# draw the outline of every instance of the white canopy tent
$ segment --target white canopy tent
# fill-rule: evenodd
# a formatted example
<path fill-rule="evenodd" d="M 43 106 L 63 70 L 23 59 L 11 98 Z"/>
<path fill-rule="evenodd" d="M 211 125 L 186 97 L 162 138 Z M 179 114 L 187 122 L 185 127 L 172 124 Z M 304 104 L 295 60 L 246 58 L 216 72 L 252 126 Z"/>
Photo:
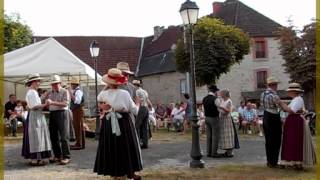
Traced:
<path fill-rule="evenodd" d="M 95 86 L 95 70 L 81 60 L 66 48 L 53 38 L 49 38 L 44 40 L 43 40 L 25 47 L 15 50 L 4 55 L 4 77 L 0 79 L 4 81 L 5 89 L 5 97 L 12 93 L 16 94 L 18 99 L 24 99 L 26 89 L 24 85 L 28 75 L 35 73 L 39 73 L 41 77 L 44 77 L 44 83 L 40 86 L 43 88 L 49 88 L 50 75 L 56 74 L 60 75 L 64 84 L 68 83 L 72 76 L 77 76 L 80 80 L 81 86 L 87 86 L 89 92 L 89 86 Z M 97 77 L 99 86 L 105 84 L 101 81 L 101 77 L 98 73 Z M 88 54 L 90 49 L 88 45 Z"/>
<path fill-rule="evenodd" d="M 4 54 L 4 80 L 17 83 L 21 82 L 26 79 L 29 74 L 35 73 L 39 73 L 43 76 L 49 76 L 53 74 L 57 74 L 63 76 L 78 76 L 83 85 L 87 85 L 91 86 L 95 84 L 95 72 L 90 66 L 86 64 L 53 38 L 49 38 L 19 49 L 8 53 Z M 103 84 L 101 81 L 101 77 L 98 73 L 98 84 Z M 89 52 L 89 46 L 88 48 L 88 54 Z"/>

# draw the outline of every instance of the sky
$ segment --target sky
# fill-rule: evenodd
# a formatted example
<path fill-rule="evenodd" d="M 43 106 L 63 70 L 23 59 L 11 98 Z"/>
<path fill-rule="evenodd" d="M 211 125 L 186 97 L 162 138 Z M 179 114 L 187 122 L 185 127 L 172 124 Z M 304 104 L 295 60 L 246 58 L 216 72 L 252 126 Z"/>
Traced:
<path fill-rule="evenodd" d="M 178 25 L 182 23 L 179 11 L 181 4 L 186 0 L 4 0 L 6 14 L 15 13 L 19 13 L 23 22 L 29 26 L 35 35 L 40 36 L 127 36 L 142 37 L 152 35 L 154 26 L 162 26 L 167 27 L 171 25 Z M 315 18 L 316 10 L 316 0 L 240 0 L 245 4 L 282 25 L 288 26 L 288 17 L 292 20 L 294 25 L 299 29 L 311 22 L 311 18 Z M 194 0 L 199 8 L 199 17 L 212 13 L 212 3 L 217 0 Z M 218 2 L 223 2 L 223 0 L 218 0 Z"/>

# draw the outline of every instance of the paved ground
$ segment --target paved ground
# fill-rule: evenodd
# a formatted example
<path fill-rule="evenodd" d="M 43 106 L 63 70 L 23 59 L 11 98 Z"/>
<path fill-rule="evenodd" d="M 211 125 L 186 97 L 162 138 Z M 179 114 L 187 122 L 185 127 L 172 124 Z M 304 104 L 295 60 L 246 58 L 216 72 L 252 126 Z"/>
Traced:
<path fill-rule="evenodd" d="M 72 162 L 66 166 L 52 164 L 42 167 L 30 167 L 27 163 L 27 161 L 20 156 L 21 150 L 21 140 L 15 143 L 10 143 L 5 145 L 5 179 L 44 179 L 40 175 L 45 172 L 49 179 L 55 179 L 55 175 L 59 175 L 59 177 L 64 174 L 69 175 L 72 173 L 79 173 L 92 174 L 92 177 L 97 177 L 92 172 L 97 146 L 97 141 L 89 139 L 87 141 L 87 147 L 85 150 L 77 151 L 72 151 Z M 188 167 L 190 159 L 189 152 L 190 154 L 191 145 L 190 138 L 175 141 L 180 136 L 172 133 L 170 138 L 165 140 L 153 140 L 150 144 L 150 148 L 142 151 L 144 166 L 145 169 L 154 169 L 175 167 L 173 168 L 182 167 Z M 235 155 L 233 158 L 223 159 L 215 159 L 204 156 L 203 158 L 206 167 L 225 165 L 230 164 L 252 164 L 261 165 L 265 164 L 264 137 L 249 136 L 251 137 L 240 137 L 240 144 L 241 148 L 239 150 L 235 150 Z M 202 137 L 201 146 L 204 155 L 206 154 L 206 147 L 204 137 Z"/>

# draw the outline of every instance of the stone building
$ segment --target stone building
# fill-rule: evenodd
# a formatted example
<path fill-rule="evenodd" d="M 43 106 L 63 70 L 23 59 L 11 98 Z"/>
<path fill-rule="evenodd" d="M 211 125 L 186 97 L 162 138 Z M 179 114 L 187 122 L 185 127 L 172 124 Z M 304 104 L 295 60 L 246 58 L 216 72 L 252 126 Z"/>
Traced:
<path fill-rule="evenodd" d="M 101 75 L 105 74 L 108 68 L 115 67 L 118 62 L 123 61 L 128 62 L 132 71 L 136 72 L 136 77 L 142 80 L 144 87 L 148 92 L 153 103 L 162 102 L 162 103 L 179 102 L 184 100 L 182 96 L 183 93 L 189 92 L 187 75 L 176 71 L 174 55 L 174 51 L 177 40 L 183 36 L 183 26 L 170 26 L 167 28 L 155 26 L 153 35 L 146 37 L 105 37 L 101 36 L 95 37 L 72 36 L 64 37 L 53 37 L 67 48 L 79 58 L 92 67 L 93 63 L 89 51 L 89 45 L 93 40 L 97 40 L 100 45 L 100 52 L 98 63 L 98 71 Z M 282 65 L 284 62 L 279 50 L 280 45 L 274 32 L 281 26 L 277 23 L 237 0 L 227 0 L 224 2 L 213 2 L 213 12 L 207 16 L 221 19 L 227 24 L 236 26 L 241 29 L 249 35 L 251 39 L 251 44 L 250 53 L 244 56 L 243 61 L 239 64 L 232 66 L 230 72 L 221 76 L 217 83 L 220 88 L 226 88 L 230 89 L 234 105 L 238 105 L 241 100 L 245 100 L 258 101 L 261 92 L 265 87 L 267 76 L 275 76 L 282 82 L 279 86 L 279 93 L 284 99 L 286 95 L 285 90 L 289 81 L 289 76 L 285 73 Z M 201 102 L 202 98 L 207 94 L 207 88 L 204 86 L 196 88 L 197 94 L 197 101 Z M 47 37 L 35 37 L 36 42 Z M 94 97 L 90 97 L 90 102 L 94 102 Z M 88 103 L 88 107 L 93 106 Z"/>
<path fill-rule="evenodd" d="M 266 86 L 266 80 L 268 76 L 276 76 L 282 82 L 279 86 L 279 93 L 282 98 L 286 98 L 285 90 L 289 81 L 289 76 L 285 73 L 282 65 L 284 62 L 279 50 L 280 43 L 276 38 L 275 31 L 282 26 L 277 23 L 237 0 L 227 0 L 224 2 L 213 2 L 213 13 L 208 16 L 223 20 L 226 24 L 233 25 L 241 29 L 249 35 L 251 39 L 251 44 L 250 53 L 244 56 L 243 61 L 239 64 L 232 66 L 230 72 L 221 76 L 217 82 L 218 88 L 226 88 L 230 89 L 232 95 L 232 99 L 235 105 L 239 104 L 241 100 L 248 100 L 257 102 L 262 91 Z M 173 26 L 161 31 L 160 35 L 156 35 L 144 38 L 143 50 L 143 54 L 140 60 L 137 70 L 137 74 L 143 81 L 152 98 L 157 101 L 160 100 L 165 103 L 182 101 L 181 93 L 188 91 L 186 75 L 175 71 L 175 63 L 173 55 L 173 49 L 177 41 L 183 34 L 183 29 L 179 26 Z M 197 94 L 197 101 L 201 102 L 202 98 L 207 94 L 206 86 L 196 88 Z M 155 33 L 159 32 L 157 29 Z"/>

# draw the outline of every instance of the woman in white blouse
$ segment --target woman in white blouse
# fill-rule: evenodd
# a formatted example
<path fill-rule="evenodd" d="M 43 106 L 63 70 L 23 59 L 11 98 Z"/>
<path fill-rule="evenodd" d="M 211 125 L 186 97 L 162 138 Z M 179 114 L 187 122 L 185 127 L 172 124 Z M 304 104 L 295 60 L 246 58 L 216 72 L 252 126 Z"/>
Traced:
<path fill-rule="evenodd" d="M 47 159 L 51 157 L 51 144 L 48 127 L 44 116 L 41 110 L 49 104 L 42 104 L 39 96 L 37 90 L 39 88 L 41 79 L 42 79 L 38 74 L 34 74 L 29 76 L 26 85 L 29 89 L 26 95 L 26 100 L 29 111 L 24 128 L 24 132 L 22 152 L 22 156 L 27 159 L 31 159 L 30 165 L 38 166 L 47 164 Z"/>
<path fill-rule="evenodd" d="M 94 171 L 99 175 L 109 175 L 115 179 L 122 179 L 125 175 L 130 179 L 140 179 L 142 178 L 134 173 L 141 170 L 142 170 L 142 165 L 141 152 L 135 128 L 129 112 L 137 116 L 138 110 L 139 100 L 137 99 L 135 104 L 127 91 L 118 88 L 118 86 L 123 84 L 128 81 L 121 73 L 119 69 L 114 68 L 109 69 L 108 74 L 103 76 L 103 81 L 109 85 L 109 89 L 101 91 L 98 96 L 99 106 L 105 113 L 103 117 L 100 131 L 99 144 L 94 167 Z"/>
<path fill-rule="evenodd" d="M 282 161 L 287 165 L 292 167 L 297 170 L 302 170 L 304 166 L 310 166 L 315 164 L 315 155 L 310 132 L 307 124 L 305 120 L 301 114 L 304 109 L 304 103 L 303 99 L 300 95 L 303 91 L 301 88 L 300 84 L 296 83 L 291 83 L 287 89 L 288 95 L 292 100 L 288 107 L 284 106 L 284 110 L 288 112 L 289 114 L 284 123 L 282 148 L 281 155 Z"/>

